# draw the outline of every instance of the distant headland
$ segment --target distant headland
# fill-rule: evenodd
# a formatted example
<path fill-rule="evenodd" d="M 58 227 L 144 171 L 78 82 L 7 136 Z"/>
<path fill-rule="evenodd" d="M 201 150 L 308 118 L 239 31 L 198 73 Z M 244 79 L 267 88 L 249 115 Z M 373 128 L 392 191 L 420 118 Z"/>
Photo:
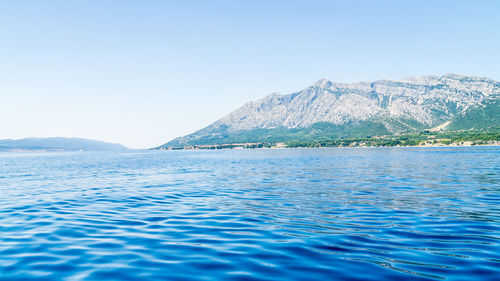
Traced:
<path fill-rule="evenodd" d="M 50 137 L 52 138 L 27 138 L 14 140 L 8 139 L 0 140 L 0 151 L 123 151 L 128 150 L 128 148 L 120 144 L 106 142 L 94 140 L 78 138 Z"/>

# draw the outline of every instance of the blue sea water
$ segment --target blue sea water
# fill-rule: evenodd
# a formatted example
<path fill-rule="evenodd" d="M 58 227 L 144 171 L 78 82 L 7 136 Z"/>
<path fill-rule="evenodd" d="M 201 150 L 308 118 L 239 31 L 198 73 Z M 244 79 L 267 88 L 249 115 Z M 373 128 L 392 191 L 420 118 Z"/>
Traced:
<path fill-rule="evenodd" d="M 500 280 L 500 147 L 475 147 L 471 148 L 351 148 L 272 150 L 174 151 L 150 151 L 111 153 L 0 153 L 0 280 L 397 280 Z"/>

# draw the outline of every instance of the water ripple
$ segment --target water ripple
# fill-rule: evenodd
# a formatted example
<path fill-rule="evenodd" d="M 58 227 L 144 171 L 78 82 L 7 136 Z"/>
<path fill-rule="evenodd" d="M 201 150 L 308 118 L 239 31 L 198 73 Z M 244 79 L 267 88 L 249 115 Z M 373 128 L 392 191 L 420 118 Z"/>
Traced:
<path fill-rule="evenodd" d="M 476 148 L 308 149 L 286 150 L 197 151 L 107 153 L 2 153 L 0 157 L 0 280 L 368 280 L 500 280 L 500 148 Z"/>

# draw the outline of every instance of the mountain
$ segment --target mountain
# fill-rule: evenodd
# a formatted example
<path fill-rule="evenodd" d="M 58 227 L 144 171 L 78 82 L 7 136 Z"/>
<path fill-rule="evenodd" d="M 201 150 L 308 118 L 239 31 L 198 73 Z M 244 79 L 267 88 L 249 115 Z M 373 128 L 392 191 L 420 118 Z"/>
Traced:
<path fill-rule="evenodd" d="M 336 83 L 322 79 L 304 90 L 286 95 L 272 94 L 254 102 L 250 102 L 205 128 L 186 136 L 174 139 L 158 148 L 164 148 L 197 145 L 251 142 L 278 142 L 294 140 L 311 140 L 371 136 L 417 132 L 438 127 L 460 129 L 484 129 L 490 126 L 498 126 L 500 83 L 485 77 L 476 77 L 453 74 L 447 74 L 442 76 L 426 76 L 395 81 L 389 80 L 380 80 L 372 82 L 345 83 Z"/>
<path fill-rule="evenodd" d="M 129 149 L 120 144 L 110 143 L 87 139 L 54 137 L 52 138 L 27 138 L 16 140 L 7 139 L 5 140 L 0 140 L 0 151 L 5 150 L 27 150 L 31 151 L 42 150 L 52 150 L 73 151 L 77 151 L 81 150 L 86 151 L 121 151 Z"/>

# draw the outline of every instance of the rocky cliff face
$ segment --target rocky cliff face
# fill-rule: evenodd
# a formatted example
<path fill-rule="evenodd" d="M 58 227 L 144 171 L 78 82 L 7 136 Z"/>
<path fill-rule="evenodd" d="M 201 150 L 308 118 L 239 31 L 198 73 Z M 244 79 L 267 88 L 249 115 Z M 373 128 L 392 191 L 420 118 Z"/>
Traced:
<path fill-rule="evenodd" d="M 500 83 L 486 78 L 478 77 L 470 77 L 452 74 L 448 74 L 440 77 L 430 76 L 418 78 L 411 78 L 399 81 L 381 80 L 373 82 L 364 82 L 348 84 L 334 83 L 324 79 L 299 92 L 288 95 L 271 94 L 260 100 L 247 104 L 216 122 L 212 126 L 227 126 L 228 131 L 248 130 L 255 128 L 269 128 L 284 126 L 289 128 L 306 127 L 318 122 L 327 122 L 335 124 L 343 124 L 355 121 L 361 121 L 373 118 L 400 118 L 412 120 L 429 127 L 441 124 L 455 115 L 481 103 L 485 99 L 491 96 L 500 94 Z"/>
<path fill-rule="evenodd" d="M 359 123 L 366 121 L 381 123 L 391 133 L 405 132 L 434 127 L 451 120 L 456 116 L 463 115 L 472 108 L 478 107 L 487 100 L 496 99 L 500 96 L 500 83 L 484 77 L 474 77 L 451 74 L 440 76 L 427 76 L 416 78 L 409 78 L 398 81 L 384 80 L 344 84 L 332 82 L 324 79 L 320 80 L 313 85 L 301 91 L 286 95 L 272 94 L 254 102 L 250 102 L 204 129 L 183 138 L 178 139 L 177 143 L 198 138 L 209 135 L 226 134 L 257 129 L 293 128 L 307 128 L 314 124 L 323 122 L 340 126 Z"/>

